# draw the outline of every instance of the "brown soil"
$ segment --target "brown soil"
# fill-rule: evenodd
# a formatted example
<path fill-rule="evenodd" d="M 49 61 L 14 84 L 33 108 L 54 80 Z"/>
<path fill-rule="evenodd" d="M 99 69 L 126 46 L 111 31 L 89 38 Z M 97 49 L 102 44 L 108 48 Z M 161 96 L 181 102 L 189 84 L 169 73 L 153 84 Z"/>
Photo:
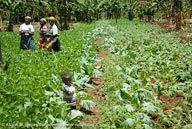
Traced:
<path fill-rule="evenodd" d="M 92 102 L 93 100 L 97 105 L 93 108 L 89 110 L 91 111 L 85 111 L 85 109 L 80 108 L 81 111 L 85 113 L 84 117 L 83 118 L 80 122 L 82 124 L 97 124 L 97 123 L 99 120 L 101 114 L 100 114 L 98 110 L 101 108 L 101 105 L 97 102 L 105 100 L 104 99 L 104 95 L 103 97 L 101 90 L 100 92 L 101 86 L 102 81 L 101 78 L 97 77 L 91 77 L 89 81 L 89 85 L 90 84 L 95 87 L 95 90 L 93 90 L 89 88 L 88 88 L 85 90 L 84 91 L 92 96 L 93 96 Z M 108 55 L 103 51 L 97 53 L 99 57 L 103 58 Z M 101 38 L 96 40 L 95 39 L 94 43 L 99 43 L 103 41 Z M 95 66 L 99 66 L 102 65 L 103 62 L 98 62 L 100 63 L 95 64 Z"/>
<path fill-rule="evenodd" d="M 99 120 L 100 114 L 98 110 L 100 109 L 101 105 L 100 105 L 97 103 L 98 101 L 103 99 L 103 96 L 101 95 L 100 86 L 102 80 L 100 79 L 102 78 L 91 77 L 89 83 L 93 86 L 94 86 L 96 90 L 91 90 L 93 89 L 88 88 L 85 90 L 84 91 L 92 96 L 93 96 L 92 102 L 93 100 L 97 105 L 93 108 L 89 110 L 91 111 L 86 111 L 86 110 L 80 107 L 80 105 L 78 105 L 78 109 L 84 113 L 85 114 L 83 118 L 80 122 L 82 123 L 80 124 L 93 124 L 95 123 L 96 125 Z"/>
<path fill-rule="evenodd" d="M 177 104 L 178 101 L 184 101 L 184 99 L 182 95 L 181 94 L 177 94 L 179 95 L 176 95 L 176 97 L 162 96 L 160 96 L 160 100 L 164 102 L 165 104 L 169 105 L 173 105 L 173 106 Z"/>
<path fill-rule="evenodd" d="M 94 65 L 96 66 L 100 66 L 104 63 L 102 61 L 96 64 Z"/>
<path fill-rule="evenodd" d="M 173 30 L 175 27 L 175 25 L 171 24 L 167 21 L 163 21 L 165 22 L 151 22 L 150 24 L 154 25 L 158 25 L 162 28 L 165 29 L 169 29 Z"/>
<path fill-rule="evenodd" d="M 96 39 L 95 41 L 94 39 L 94 43 L 100 43 L 104 40 L 100 39 Z"/>
<path fill-rule="evenodd" d="M 164 29 L 173 29 L 171 30 L 175 29 L 175 25 L 171 25 L 167 22 L 160 24 L 160 27 Z"/>
<path fill-rule="evenodd" d="M 107 56 L 106 52 L 99 52 L 97 53 L 100 58 L 103 58 Z"/>
<path fill-rule="evenodd" d="M 158 120 L 158 115 L 156 113 L 152 113 L 154 114 L 150 117 L 156 122 L 157 125 L 159 121 Z"/>
<path fill-rule="evenodd" d="M 92 96 L 93 96 L 93 100 L 97 100 L 98 99 L 103 98 L 99 93 L 99 87 L 94 87 L 97 89 L 95 90 L 91 90 L 89 87 L 86 91 L 85 89 L 84 91 Z"/>
<path fill-rule="evenodd" d="M 156 81 L 157 80 L 152 79 L 151 82 L 152 83 L 154 84 Z"/>
<path fill-rule="evenodd" d="M 100 85 L 102 81 L 101 78 L 93 77 L 90 78 L 90 83 L 97 85 Z"/>
<path fill-rule="evenodd" d="M 158 117 L 156 113 L 153 113 L 152 118 L 152 119 L 156 119 Z"/>
<path fill-rule="evenodd" d="M 70 26 L 71 26 L 79 23 L 72 21 L 67 24 Z"/>
<path fill-rule="evenodd" d="M 183 102 L 184 100 L 184 96 L 181 94 L 177 94 L 176 97 L 162 96 L 160 96 L 160 100 L 164 102 L 165 103 L 167 107 L 165 108 L 163 108 L 163 112 L 166 116 L 168 111 L 173 109 L 173 106 L 177 105 L 177 102 Z M 176 110 L 174 110 L 174 112 L 179 112 Z"/>
<path fill-rule="evenodd" d="M 183 41 L 188 40 L 192 40 L 192 36 L 190 35 L 185 36 L 187 37 L 183 36 L 180 36 L 180 39 Z M 183 43 L 185 42 L 180 42 Z"/>
<path fill-rule="evenodd" d="M 163 109 L 163 113 L 166 115 L 167 115 L 168 110 L 172 110 L 173 107 L 167 107 Z"/>
<path fill-rule="evenodd" d="M 183 40 L 187 40 L 187 37 L 181 36 L 179 37 Z"/>
<path fill-rule="evenodd" d="M 184 44 L 184 42 L 182 42 L 183 40 L 184 41 L 188 39 L 192 39 L 192 37 L 191 33 L 190 33 L 187 31 L 191 28 L 191 24 L 189 23 L 192 23 L 192 19 L 184 19 L 188 22 L 183 22 L 185 23 L 181 26 L 185 29 L 187 30 L 184 32 L 188 33 L 188 35 L 184 36 L 180 36 L 181 33 L 182 35 L 183 31 L 181 32 L 177 31 L 179 32 L 176 32 L 176 36 L 180 38 L 182 41 L 181 41 L 182 44 Z M 165 22 L 152 22 L 151 24 L 155 25 L 159 25 L 161 28 L 166 29 L 172 30 L 176 30 L 175 25 L 167 21 L 163 21 Z"/>
<path fill-rule="evenodd" d="M 85 114 L 83 118 L 80 122 L 82 123 L 80 124 L 86 124 L 86 123 L 90 124 L 97 123 L 99 121 L 100 113 L 97 111 L 100 109 L 100 105 L 98 104 L 93 108 L 89 110 L 91 111 L 87 111 L 84 109 L 80 108 L 80 111 L 84 112 L 84 114 Z M 96 101 L 103 99 L 103 98 L 104 97 L 99 94 L 100 93 L 99 89 L 99 85 L 96 86 L 98 86 L 97 88 L 94 84 L 93 86 L 95 86 L 96 90 L 93 90 L 89 88 L 85 90 L 84 91 L 92 96 L 93 96 L 92 102 L 93 100 L 96 104 L 98 102 Z"/>

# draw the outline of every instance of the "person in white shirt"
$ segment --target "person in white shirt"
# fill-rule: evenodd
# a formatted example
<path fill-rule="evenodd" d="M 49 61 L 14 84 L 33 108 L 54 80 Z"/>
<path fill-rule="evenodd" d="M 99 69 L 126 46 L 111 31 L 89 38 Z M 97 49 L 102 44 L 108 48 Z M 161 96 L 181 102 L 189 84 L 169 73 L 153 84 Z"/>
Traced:
<path fill-rule="evenodd" d="M 35 49 L 35 45 L 34 42 L 33 37 L 32 37 L 34 33 L 34 29 L 30 22 L 31 18 L 32 17 L 26 16 L 25 19 L 25 23 L 20 26 L 19 31 L 20 36 L 21 34 L 20 49 L 28 49 L 33 50 Z"/>
<path fill-rule="evenodd" d="M 58 29 L 56 25 L 54 24 L 55 22 L 55 18 L 54 17 L 50 17 L 49 19 L 50 27 L 48 31 L 50 33 L 45 35 L 48 37 L 50 37 L 49 46 L 48 44 L 48 49 L 52 48 L 52 49 L 56 51 L 60 51 L 60 42 L 58 38 Z"/>

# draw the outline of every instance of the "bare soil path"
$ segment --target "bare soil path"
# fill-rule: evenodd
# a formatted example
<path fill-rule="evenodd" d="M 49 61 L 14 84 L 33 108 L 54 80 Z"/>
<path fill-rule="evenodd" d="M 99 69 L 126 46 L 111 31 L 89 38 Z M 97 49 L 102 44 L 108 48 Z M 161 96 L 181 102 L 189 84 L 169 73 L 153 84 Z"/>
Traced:
<path fill-rule="evenodd" d="M 88 124 L 93 125 L 92 128 L 95 128 L 97 127 L 98 122 L 101 115 L 99 112 L 99 110 L 102 106 L 101 102 L 104 102 L 104 95 L 103 97 L 101 89 L 102 79 L 99 77 L 91 77 L 89 83 L 96 88 L 94 89 L 96 90 L 93 90 L 89 88 L 85 90 L 84 91 L 92 96 L 93 96 L 93 100 L 92 101 L 96 103 L 96 106 L 89 111 L 85 111 L 80 108 L 82 107 L 78 107 L 79 110 L 83 112 L 85 113 L 83 114 L 85 114 L 83 118 L 80 122 L 83 126 L 85 124 L 90 125 Z M 100 51 L 96 54 L 101 58 L 105 58 L 107 56 L 106 52 L 100 49 Z M 104 40 L 102 38 L 100 39 L 98 39 L 93 42 L 95 43 L 100 43 Z M 99 66 L 103 64 L 103 62 L 98 62 L 100 63 L 95 64 L 95 66 Z M 87 126 L 83 127 L 86 128 L 91 128 L 91 127 Z"/>

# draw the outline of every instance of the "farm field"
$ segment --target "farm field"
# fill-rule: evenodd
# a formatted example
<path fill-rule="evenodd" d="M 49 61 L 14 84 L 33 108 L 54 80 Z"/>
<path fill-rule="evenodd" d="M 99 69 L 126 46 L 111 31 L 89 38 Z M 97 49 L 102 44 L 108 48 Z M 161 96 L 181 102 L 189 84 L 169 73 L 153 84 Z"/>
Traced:
<path fill-rule="evenodd" d="M 40 128 L 79 128 L 125 128 L 148 129 L 156 128 L 160 129 L 175 128 L 188 129 L 192 128 L 192 108 L 191 104 L 192 100 L 192 42 L 189 40 L 183 40 L 175 36 L 175 32 L 168 30 L 146 23 L 140 22 L 136 20 L 130 21 L 126 19 L 120 19 L 116 25 L 114 20 L 107 20 L 94 22 L 90 24 L 86 24 L 80 23 L 70 26 L 70 30 L 60 31 L 59 36 L 62 50 L 59 52 L 50 52 L 46 50 L 28 51 L 20 51 L 19 44 L 20 37 L 18 32 L 0 32 L 0 36 L 2 43 L 2 52 L 4 64 L 2 69 L 0 69 L 0 125 L 5 128 L 33 127 L 35 124 Z M 62 83 L 60 75 L 66 71 L 71 72 L 73 76 L 73 85 L 77 88 L 78 104 L 78 110 L 74 110 L 67 114 L 66 110 L 69 108 L 63 100 L 61 88 Z M 98 78 L 100 82 L 96 85 L 95 81 L 91 81 L 93 77 Z M 39 37 L 37 31 L 34 37 L 36 45 Z M 94 111 L 91 110 L 96 107 L 98 114 L 94 115 Z M 99 97 L 93 94 L 90 91 L 96 92 Z M 87 114 L 87 111 L 93 112 L 93 114 Z M 95 121 L 92 116 L 98 118 Z M 85 127 L 81 125 L 85 123 Z"/>
<path fill-rule="evenodd" d="M 132 22 L 128 22 L 124 20 L 120 20 L 118 25 L 115 25 L 115 21 L 111 22 L 112 32 L 108 39 L 104 41 L 101 47 L 106 48 L 108 55 L 104 60 L 105 71 L 102 77 L 103 81 L 102 89 L 106 99 L 103 108 L 101 109 L 102 119 L 101 125 L 112 128 L 191 128 L 191 100 L 192 72 L 191 74 L 192 68 L 192 45 L 190 40 L 182 40 L 178 37 L 175 36 L 175 32 L 173 31 L 162 29 L 158 26 L 154 26 L 150 24 L 143 23 L 136 21 Z"/>

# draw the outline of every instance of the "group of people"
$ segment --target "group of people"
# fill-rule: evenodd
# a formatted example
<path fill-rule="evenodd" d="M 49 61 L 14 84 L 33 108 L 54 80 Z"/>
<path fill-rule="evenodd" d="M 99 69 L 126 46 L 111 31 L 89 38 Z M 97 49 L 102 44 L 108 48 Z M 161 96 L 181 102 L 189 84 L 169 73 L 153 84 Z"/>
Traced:
<path fill-rule="evenodd" d="M 38 47 L 39 49 L 44 48 L 52 49 L 56 51 L 60 51 L 60 42 L 58 38 L 58 29 L 56 25 L 55 24 L 55 19 L 54 17 L 50 17 L 49 20 L 50 26 L 48 29 L 46 23 L 47 22 L 45 18 L 40 19 L 40 38 L 38 43 Z M 27 16 L 25 18 L 25 23 L 20 26 L 19 30 L 20 36 L 21 34 L 20 49 L 26 49 L 35 50 L 35 45 L 33 37 L 32 37 L 34 33 L 34 29 L 31 23 L 31 17 Z"/>
<path fill-rule="evenodd" d="M 42 18 L 41 20 L 40 18 L 40 38 L 38 43 L 38 47 L 39 49 L 44 48 L 52 49 L 56 51 L 59 51 L 60 49 L 60 42 L 58 38 L 58 29 L 56 25 L 54 24 L 55 20 L 55 18 L 54 17 L 50 17 L 49 20 L 50 25 L 49 29 L 47 28 L 46 23 L 46 19 Z M 74 109 L 76 109 L 76 101 L 77 101 L 75 88 L 74 87 L 72 84 L 72 77 L 70 73 L 66 72 L 64 72 L 61 76 L 63 83 L 61 90 L 62 90 L 64 95 L 63 94 L 64 102 L 65 100 L 67 104 L 71 106 L 70 110 L 66 111 L 68 112 Z M 34 42 L 33 37 L 32 37 L 34 33 L 34 29 L 31 23 L 30 22 L 31 18 L 28 16 L 26 16 L 25 19 L 25 23 L 20 26 L 19 32 L 21 36 L 20 47 L 20 49 L 26 49 L 35 50 L 35 46 Z"/>

